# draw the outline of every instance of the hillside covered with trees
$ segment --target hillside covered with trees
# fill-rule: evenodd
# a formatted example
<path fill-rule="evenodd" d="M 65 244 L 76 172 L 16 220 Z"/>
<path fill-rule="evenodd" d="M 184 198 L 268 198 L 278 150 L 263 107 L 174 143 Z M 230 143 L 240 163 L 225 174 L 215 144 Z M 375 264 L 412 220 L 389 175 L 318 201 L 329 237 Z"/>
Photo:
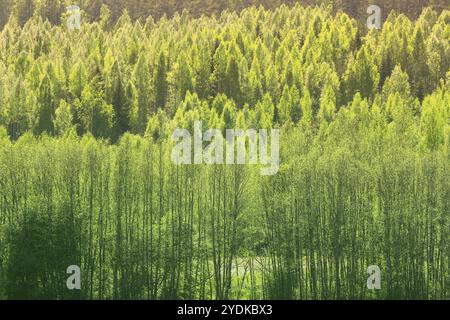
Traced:
<path fill-rule="evenodd" d="M 104 6 L 95 22 L 83 22 L 80 30 L 68 30 L 64 20 L 51 22 L 37 15 L 24 22 L 12 17 L 0 33 L 0 232 L 0 298 L 101 299 L 247 299 L 277 298 L 294 299 L 450 299 L 449 242 L 450 200 L 450 11 L 427 8 L 415 20 L 395 11 L 388 16 L 381 30 L 371 30 L 344 12 L 329 6 L 304 7 L 297 4 L 268 9 L 254 7 L 207 16 L 174 13 L 172 18 L 136 20 L 124 12 L 114 24 L 114 14 Z M 171 162 L 172 133 L 175 128 L 191 128 L 198 119 L 210 128 L 280 128 L 280 171 L 272 177 L 260 176 L 257 165 L 176 165 Z M 66 289 L 66 267 L 75 264 L 82 268 L 83 284 L 81 292 Z M 383 281 L 382 290 L 366 290 L 367 266 L 380 265 Z"/>
<path fill-rule="evenodd" d="M 341 10 L 355 18 L 366 18 L 366 8 L 373 4 L 381 6 L 384 18 L 393 10 L 403 13 L 412 18 L 418 17 L 424 7 L 431 7 L 439 12 L 444 9 L 449 9 L 448 0 L 379 0 L 375 2 L 370 0 L 150 0 L 129 0 L 125 1 L 107 0 L 82 0 L 78 1 L 60 0 L 0 0 L 0 26 L 6 24 L 10 15 L 14 16 L 22 26 L 33 16 L 41 16 L 44 20 L 48 19 L 51 23 L 58 24 L 67 6 L 75 4 L 81 7 L 89 21 L 99 20 L 102 6 L 107 7 L 111 12 L 111 19 L 114 24 L 126 9 L 133 21 L 138 20 L 144 21 L 150 16 L 157 20 L 164 16 L 171 18 L 177 13 L 181 14 L 186 9 L 193 17 L 220 15 L 222 11 L 237 12 L 252 6 L 262 6 L 267 9 L 274 9 L 283 4 L 290 6 L 297 4 L 305 6 L 312 5 L 327 5 L 335 11 Z"/>

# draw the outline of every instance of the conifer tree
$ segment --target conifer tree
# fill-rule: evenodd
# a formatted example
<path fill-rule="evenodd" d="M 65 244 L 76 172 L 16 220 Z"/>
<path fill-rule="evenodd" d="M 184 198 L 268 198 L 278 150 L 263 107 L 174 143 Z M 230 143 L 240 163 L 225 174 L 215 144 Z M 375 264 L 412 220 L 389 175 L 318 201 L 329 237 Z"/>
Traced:
<path fill-rule="evenodd" d="M 164 109 L 166 105 L 168 92 L 167 74 L 166 63 L 166 58 L 164 52 L 160 52 L 157 66 L 155 74 L 154 84 L 155 92 L 155 107 L 154 111 L 155 111 L 161 108 Z"/>
<path fill-rule="evenodd" d="M 109 76 L 107 89 L 106 87 L 107 102 L 112 105 L 114 112 L 114 138 L 117 139 L 124 133 L 130 129 L 130 112 L 132 100 L 131 100 L 129 95 L 129 91 L 127 91 L 127 84 L 120 69 L 119 64 L 116 60 L 112 67 L 111 72 Z"/>

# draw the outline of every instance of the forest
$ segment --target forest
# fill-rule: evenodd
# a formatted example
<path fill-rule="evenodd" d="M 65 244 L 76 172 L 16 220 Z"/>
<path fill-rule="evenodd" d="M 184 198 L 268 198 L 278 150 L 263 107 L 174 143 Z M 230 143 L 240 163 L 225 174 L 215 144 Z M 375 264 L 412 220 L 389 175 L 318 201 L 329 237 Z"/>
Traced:
<path fill-rule="evenodd" d="M 380 30 L 371 29 L 347 11 L 326 4 L 310 5 L 291 4 L 268 8 L 257 6 L 199 15 L 185 11 L 141 19 L 125 9 L 118 17 L 104 4 L 95 19 L 83 19 L 80 29 L 68 30 L 63 13 L 57 22 L 36 13 L 22 20 L 12 13 L 0 34 L 0 273 L 0 299 L 446 299 L 450 297 L 450 10 L 428 7 L 415 17 L 395 10 L 388 14 Z M 275 176 L 261 176 L 259 165 L 177 165 L 170 161 L 175 128 L 193 128 L 194 121 L 203 121 L 204 127 L 226 129 L 230 128 L 280 129 L 280 169 Z M 67 290 L 67 266 L 81 267 L 82 290 Z M 381 268 L 381 290 L 367 290 L 367 268 L 373 264 Z"/>
<path fill-rule="evenodd" d="M 11 15 L 18 20 L 21 25 L 25 24 L 32 16 L 39 16 L 55 24 L 60 24 L 62 16 L 67 6 L 75 4 L 81 7 L 89 21 L 98 21 L 103 7 L 108 8 L 111 12 L 110 23 L 114 24 L 126 9 L 133 21 L 138 20 L 144 21 L 150 16 L 157 20 L 164 16 L 171 18 L 177 13 L 181 14 L 185 9 L 194 17 L 217 15 L 226 10 L 232 12 L 239 12 L 248 7 L 255 6 L 262 6 L 267 9 L 274 9 L 281 5 L 292 6 L 296 4 L 307 5 L 323 5 L 331 7 L 334 12 L 341 10 L 355 18 L 366 19 L 366 8 L 374 3 L 383 9 L 383 15 L 385 19 L 392 10 L 397 10 L 412 18 L 418 17 L 424 7 L 431 7 L 439 12 L 449 8 L 448 0 L 379 0 L 375 2 L 371 0 L 213 0 L 128 0 L 124 1 L 110 0 L 79 0 L 75 1 L 65 0 L 0 0 L 0 28 L 6 24 Z"/>

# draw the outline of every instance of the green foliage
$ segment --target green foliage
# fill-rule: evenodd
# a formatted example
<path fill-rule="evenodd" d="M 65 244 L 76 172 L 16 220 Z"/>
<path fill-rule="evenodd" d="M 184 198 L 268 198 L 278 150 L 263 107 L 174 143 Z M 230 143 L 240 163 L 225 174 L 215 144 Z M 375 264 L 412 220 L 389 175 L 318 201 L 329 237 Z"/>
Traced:
<path fill-rule="evenodd" d="M 124 133 L 130 129 L 130 114 L 132 98 L 131 95 L 131 87 L 127 83 L 121 70 L 117 60 L 113 63 L 106 90 L 107 103 L 111 105 L 114 111 L 115 119 L 113 130 L 113 137 L 115 141 Z"/>
<path fill-rule="evenodd" d="M 346 92 L 346 97 L 347 101 L 353 97 L 358 92 L 365 98 L 372 98 L 377 90 L 379 83 L 379 75 L 377 67 L 372 56 L 368 51 L 367 47 L 363 46 L 357 53 L 354 62 L 349 64 L 349 66 L 344 77 L 344 85 Z"/>
<path fill-rule="evenodd" d="M 155 111 L 161 108 L 163 109 L 165 108 L 168 96 L 167 70 L 166 69 L 166 59 L 165 55 L 162 51 L 159 56 L 158 62 L 156 70 L 154 82 L 155 84 Z"/>
<path fill-rule="evenodd" d="M 100 21 L 84 21 L 81 31 L 71 31 L 58 24 L 61 1 L 16 1 L 11 18 L 0 35 L 0 249 L 0 298 L 80 299 L 270 299 L 449 299 L 449 266 L 450 108 L 449 11 L 425 10 L 416 21 L 395 12 L 387 16 L 382 30 L 365 33 L 363 26 L 344 12 L 334 12 L 339 6 L 322 7 L 280 6 L 273 10 L 246 6 L 247 1 L 235 2 L 241 11 L 197 18 L 186 12 L 176 15 L 180 1 L 164 7 L 174 17 L 133 22 L 140 15 L 132 6 L 122 14 L 131 1 L 111 8 L 89 1 L 91 12 L 101 12 Z M 192 131 L 195 121 L 202 121 L 203 129 L 280 129 L 280 173 L 270 177 L 259 176 L 259 165 L 175 165 L 171 160 L 173 129 L 182 128 Z M 82 292 L 69 292 L 65 287 L 66 267 L 75 264 L 82 267 Z M 367 265 L 380 265 L 385 281 L 380 292 L 366 291 Z M 220 11 L 221 0 L 213 11 L 209 1 L 206 12 Z M 149 4 L 141 4 L 147 13 L 157 9 Z"/>
<path fill-rule="evenodd" d="M 61 135 L 67 132 L 71 129 L 73 128 L 73 119 L 72 114 L 70 106 L 66 101 L 62 100 L 61 101 L 59 106 L 56 110 L 55 115 L 54 126 L 57 134 Z"/>
<path fill-rule="evenodd" d="M 98 23 L 83 20 L 83 33 L 75 32 L 49 24 L 38 17 L 32 18 L 21 28 L 12 18 L 0 36 L 1 73 L 6 75 L 0 86 L 0 123 L 7 128 L 11 138 L 17 139 L 28 130 L 55 135 L 61 133 L 54 128 L 56 111 L 62 99 L 71 105 L 72 123 L 80 134 L 97 130 L 90 119 L 97 112 L 100 126 L 96 135 L 117 141 L 123 133 L 130 131 L 141 135 L 145 133 L 149 118 L 161 108 L 171 119 L 188 97 L 187 93 L 196 94 L 202 106 L 205 102 L 221 115 L 226 100 L 232 99 L 240 110 L 246 105 L 254 112 L 268 93 L 274 105 L 274 113 L 267 116 L 281 125 L 289 121 L 307 123 L 318 129 L 322 121 L 331 121 L 334 113 L 351 102 L 358 91 L 363 98 L 374 100 L 380 93 L 384 103 L 391 94 L 398 92 L 412 106 L 415 116 L 420 116 L 420 102 L 437 88 L 449 70 L 448 11 L 438 12 L 428 9 L 415 21 L 394 13 L 388 16 L 381 31 L 365 33 L 362 26 L 343 12 L 334 15 L 330 11 L 296 5 L 291 8 L 282 6 L 272 11 L 254 7 L 243 10 L 239 16 L 224 12 L 224 18 L 206 17 L 195 19 L 186 12 L 181 16 L 156 22 L 150 18 L 144 26 L 125 15 L 114 25 L 106 22 L 108 11 L 104 6 L 102 20 Z M 57 5 L 52 2 L 51 12 L 56 12 Z M 85 89 L 96 94 L 86 94 Z"/>

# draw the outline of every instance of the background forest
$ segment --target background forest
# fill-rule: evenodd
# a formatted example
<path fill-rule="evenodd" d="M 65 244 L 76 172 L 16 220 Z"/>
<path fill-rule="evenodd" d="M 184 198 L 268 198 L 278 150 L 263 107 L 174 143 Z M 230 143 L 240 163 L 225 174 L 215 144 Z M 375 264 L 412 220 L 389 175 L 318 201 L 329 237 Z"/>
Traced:
<path fill-rule="evenodd" d="M 366 10 L 369 5 L 376 4 L 382 8 L 384 18 L 388 15 L 391 10 L 401 11 L 410 17 L 417 17 L 424 7 L 431 7 L 439 12 L 449 6 L 448 0 L 379 0 L 375 2 L 370 0 L 213 0 L 128 0 L 124 1 L 110 0 L 80 0 L 76 1 L 64 0 L 0 0 L 0 27 L 7 23 L 9 16 L 13 15 L 22 26 L 32 15 L 38 15 L 54 24 L 59 24 L 66 7 L 73 4 L 77 4 L 84 10 L 89 21 L 98 20 L 100 16 L 101 8 L 104 4 L 111 12 L 110 20 L 113 25 L 126 9 L 133 21 L 137 19 L 143 21 L 150 16 L 157 20 L 163 16 L 172 17 L 177 12 L 181 14 L 183 10 L 188 10 L 192 16 L 219 14 L 225 10 L 239 12 L 246 7 L 263 5 L 266 9 L 273 9 L 283 4 L 291 6 L 297 3 L 304 5 L 323 5 L 330 6 L 334 11 L 341 10 L 356 18 L 366 19 Z"/>
<path fill-rule="evenodd" d="M 380 30 L 369 30 L 353 13 L 341 11 L 337 5 L 308 6 L 250 7 L 235 12 L 212 9 L 212 16 L 167 8 L 170 18 L 153 13 L 143 2 L 125 1 L 128 11 L 120 14 L 100 5 L 98 15 L 86 13 L 80 30 L 68 30 L 61 10 L 42 14 L 46 1 L 18 1 L 8 7 L 12 13 L 0 34 L 0 274 L 0 299 L 229 299 L 450 299 L 449 242 L 450 192 L 450 10 L 427 8 L 419 15 L 390 12 Z M 270 177 L 260 176 L 256 165 L 175 166 L 169 158 L 174 142 L 169 138 L 175 128 L 191 128 L 197 119 L 212 128 L 280 128 L 280 173 Z M 82 290 L 68 291 L 66 267 L 76 264 L 82 268 Z M 382 272 L 382 290 L 367 290 L 367 266 L 379 265 Z M 29 4 L 32 11 L 22 11 Z"/>

